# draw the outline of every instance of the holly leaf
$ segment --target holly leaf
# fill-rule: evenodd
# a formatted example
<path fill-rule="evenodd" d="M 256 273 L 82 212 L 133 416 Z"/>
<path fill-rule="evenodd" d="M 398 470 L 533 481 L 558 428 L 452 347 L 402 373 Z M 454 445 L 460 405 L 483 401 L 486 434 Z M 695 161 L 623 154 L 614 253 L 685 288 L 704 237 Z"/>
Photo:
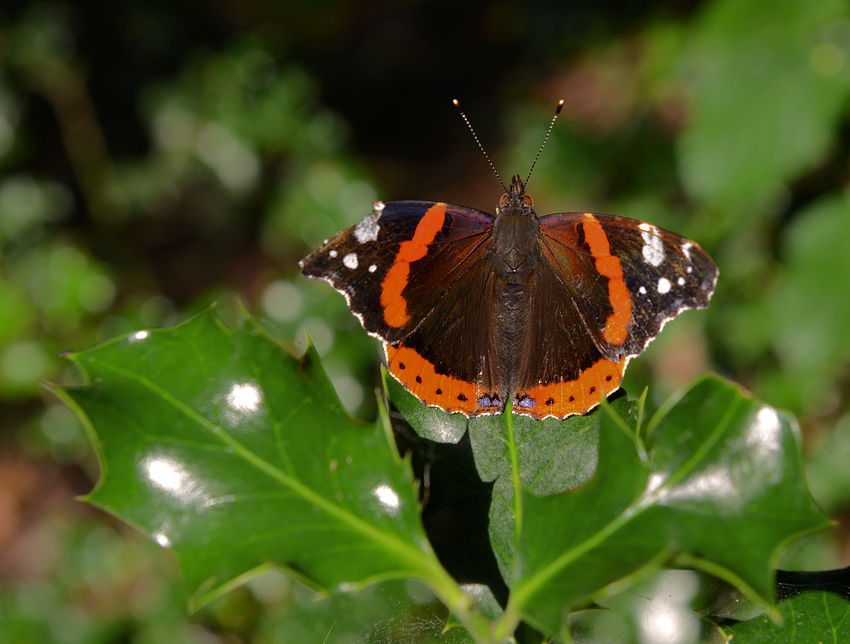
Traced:
<path fill-rule="evenodd" d="M 398 457 L 385 417 L 372 425 L 350 419 L 344 411 L 311 346 L 300 360 L 281 350 L 244 311 L 230 330 L 211 309 L 177 327 L 134 333 L 69 356 L 87 376 L 88 387 L 58 391 L 88 427 L 102 467 L 101 480 L 85 500 L 130 523 L 175 554 L 196 607 L 268 565 L 280 565 L 316 589 L 346 588 L 378 579 L 415 577 L 427 581 L 449 605 L 462 599 L 462 592 L 441 568 L 424 534 L 409 464 Z"/>
<path fill-rule="evenodd" d="M 593 479 L 579 490 L 543 497 L 523 491 L 522 522 L 506 619 L 518 620 L 521 615 L 550 633 L 558 633 L 567 612 L 601 593 L 606 586 L 667 561 L 702 568 L 727 580 L 764 605 L 770 605 L 773 589 L 773 563 L 780 547 L 801 535 L 826 528 L 830 524 L 809 495 L 804 478 L 798 428 L 790 417 L 744 394 L 736 387 L 714 376 L 698 379 L 657 412 L 646 428 L 645 451 L 636 448 L 634 418 L 620 416 L 607 404 L 599 415 L 600 444 L 598 465 Z"/>
<path fill-rule="evenodd" d="M 734 638 L 734 642 L 742 644 L 791 644 L 799 642 L 850 642 L 850 602 L 845 598 L 831 592 L 817 592 L 809 591 L 790 598 L 779 605 L 780 619 L 773 619 L 767 614 L 723 628 L 726 632 Z"/>
<path fill-rule="evenodd" d="M 579 486 L 590 479 L 596 468 L 599 444 L 599 413 L 583 416 L 575 416 L 562 420 L 551 418 L 539 421 L 521 415 L 505 414 L 480 417 L 469 421 L 470 439 L 479 476 L 485 481 L 494 481 L 493 498 L 489 516 L 490 540 L 504 579 L 512 580 L 516 544 L 527 527 L 523 523 L 524 491 L 543 496 L 559 493 Z M 613 403 L 622 414 L 633 413 L 632 403 L 622 397 Z"/>
<path fill-rule="evenodd" d="M 549 495 L 576 487 L 590 479 L 596 467 L 599 438 L 599 413 L 559 420 L 551 418 L 540 421 L 508 412 L 469 419 L 460 414 L 452 414 L 424 405 L 392 377 L 384 377 L 389 398 L 419 436 L 435 441 L 457 443 L 468 429 L 477 472 L 483 482 L 495 482 L 492 494 L 493 500 L 489 515 L 490 541 L 496 555 L 503 578 L 510 580 L 515 546 L 521 527 L 521 497 L 519 490 L 524 489 L 538 495 Z M 612 403 L 623 415 L 636 414 L 636 404 L 622 397 Z"/>

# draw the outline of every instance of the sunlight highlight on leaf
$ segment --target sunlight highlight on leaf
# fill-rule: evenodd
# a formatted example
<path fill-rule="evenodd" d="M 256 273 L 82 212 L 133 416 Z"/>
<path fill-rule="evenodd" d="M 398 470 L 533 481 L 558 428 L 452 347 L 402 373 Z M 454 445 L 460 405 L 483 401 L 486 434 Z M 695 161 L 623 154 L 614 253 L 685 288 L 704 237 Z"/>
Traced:
<path fill-rule="evenodd" d="M 373 489 L 373 494 L 378 500 L 388 513 L 392 514 L 396 513 L 400 505 L 400 500 L 398 495 L 392 488 L 385 484 L 383 484 Z"/>
<path fill-rule="evenodd" d="M 284 353 L 242 312 L 233 330 L 225 327 L 212 309 L 177 327 L 133 333 L 71 357 L 88 374 L 88 388 L 65 390 L 62 395 L 93 430 L 92 437 L 100 447 L 105 474 L 87 500 L 139 527 L 161 546 L 171 549 L 180 564 L 196 605 L 204 602 L 260 566 L 275 564 L 292 569 L 318 587 L 335 588 L 341 583 L 362 584 L 376 578 L 422 578 L 443 589 L 443 598 L 464 595 L 437 563 L 422 529 L 409 465 L 400 459 L 381 422 L 370 425 L 350 419 L 341 408 L 313 349 L 300 361 Z M 321 467 L 316 467 L 316 455 L 321 454 Z"/>
<path fill-rule="evenodd" d="M 234 384 L 227 395 L 227 400 L 229 404 L 239 412 L 248 413 L 253 413 L 257 411 L 262 401 L 262 395 L 258 387 L 252 384 Z"/>

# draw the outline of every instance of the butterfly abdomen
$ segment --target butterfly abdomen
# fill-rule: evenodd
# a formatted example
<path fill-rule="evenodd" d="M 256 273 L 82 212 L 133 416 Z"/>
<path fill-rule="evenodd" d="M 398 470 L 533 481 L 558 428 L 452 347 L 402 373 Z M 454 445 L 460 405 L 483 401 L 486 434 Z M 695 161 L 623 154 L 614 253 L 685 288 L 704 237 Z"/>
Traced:
<path fill-rule="evenodd" d="M 493 300 L 495 305 L 491 311 L 489 346 L 482 351 L 482 360 L 486 361 L 484 385 L 486 389 L 499 393 L 502 400 L 506 400 L 517 388 L 523 362 L 528 359 L 529 329 L 531 325 L 533 286 L 541 261 L 538 241 L 539 229 L 537 218 L 530 206 L 525 205 L 520 198 L 512 198 L 502 205 L 499 216 L 494 225 L 491 247 L 494 274 L 493 285 Z"/>

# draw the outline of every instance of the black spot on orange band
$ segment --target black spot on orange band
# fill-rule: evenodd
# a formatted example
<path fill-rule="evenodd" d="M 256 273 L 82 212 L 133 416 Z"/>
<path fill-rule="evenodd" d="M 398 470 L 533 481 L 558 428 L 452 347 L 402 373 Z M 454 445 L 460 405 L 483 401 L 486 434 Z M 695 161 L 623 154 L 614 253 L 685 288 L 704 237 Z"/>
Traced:
<path fill-rule="evenodd" d="M 602 399 L 618 389 L 628 359 L 624 356 L 619 363 L 602 359 L 581 373 L 577 380 L 538 386 L 517 394 L 517 399 L 527 398 L 536 401 L 545 401 L 545 409 L 538 405 L 528 406 L 515 406 L 513 412 L 539 418 L 551 416 L 563 418 L 569 415 L 585 413 L 599 404 Z"/>
<path fill-rule="evenodd" d="M 438 406 L 450 412 L 461 411 L 468 415 L 477 414 L 476 395 L 476 385 L 442 374 L 437 373 L 434 366 L 414 349 L 403 346 L 395 347 L 385 344 L 389 372 L 412 393 L 426 404 Z M 403 370 L 399 368 L 402 362 L 407 367 Z"/>

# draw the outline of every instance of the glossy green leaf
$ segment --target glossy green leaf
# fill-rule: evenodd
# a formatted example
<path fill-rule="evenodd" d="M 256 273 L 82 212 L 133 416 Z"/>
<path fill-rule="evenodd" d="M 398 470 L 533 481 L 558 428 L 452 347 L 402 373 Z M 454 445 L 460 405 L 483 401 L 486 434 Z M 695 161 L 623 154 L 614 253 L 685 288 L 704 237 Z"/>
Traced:
<path fill-rule="evenodd" d="M 410 469 L 398 456 L 383 422 L 371 425 L 351 420 L 342 408 L 312 348 L 299 361 L 285 353 L 243 312 L 231 330 L 210 310 L 175 328 L 138 332 L 70 356 L 88 377 L 89 387 L 59 392 L 89 427 L 100 458 L 103 476 L 87 500 L 132 524 L 175 554 L 196 605 L 244 579 L 251 571 L 273 563 L 287 568 L 314 587 L 331 588 L 383 578 L 422 578 L 446 593 L 461 597 L 433 555 L 422 529 Z"/>
<path fill-rule="evenodd" d="M 522 521 L 511 595 L 506 615 L 522 615 L 554 634 L 558 632 L 566 612 L 593 597 L 610 584 L 678 555 L 678 563 L 704 568 L 734 583 L 760 602 L 769 604 L 773 582 L 772 564 L 780 547 L 799 535 L 825 528 L 830 524 L 813 502 L 805 486 L 797 427 L 791 419 L 718 378 L 709 376 L 698 380 L 658 412 L 647 426 L 644 453 L 635 448 L 634 420 L 616 415 L 608 406 L 599 414 L 601 439 L 596 474 L 588 484 L 575 491 L 543 497 L 522 491 Z"/>
<path fill-rule="evenodd" d="M 469 423 L 469 432 L 477 469 L 483 481 L 495 481 L 490 517 L 490 539 L 504 578 L 509 581 L 512 577 L 516 543 L 525 531 L 523 505 L 525 496 L 520 490 L 543 496 L 563 492 L 585 483 L 594 474 L 598 456 L 600 414 L 593 413 L 586 416 L 574 416 L 561 421 L 553 418 L 537 421 L 525 416 L 503 414 L 472 419 Z M 622 397 L 613 403 L 623 415 L 633 413 L 629 401 Z"/>
<path fill-rule="evenodd" d="M 294 583 L 291 591 L 292 603 L 287 610 L 269 611 L 264 622 L 264 629 L 254 641 L 275 643 L 336 644 L 398 643 L 409 642 L 436 644 L 473 644 L 474 640 L 462 626 L 455 627 L 444 606 L 424 584 L 408 580 L 391 580 L 368 585 L 346 593 L 333 593 L 320 598 L 302 586 Z"/>
<path fill-rule="evenodd" d="M 850 601 L 834 593 L 828 592 L 805 592 L 783 602 L 779 606 L 780 620 L 774 620 L 765 614 L 751 620 L 741 622 L 725 629 L 736 644 L 805 644 L 819 642 L 837 643 L 850 641 Z"/>
<path fill-rule="evenodd" d="M 490 540 L 504 578 L 510 579 L 514 547 L 520 528 L 516 518 L 520 514 L 521 498 L 516 492 L 522 488 L 539 495 L 553 494 L 573 488 L 588 480 L 593 474 L 597 459 L 599 415 L 574 416 L 561 421 L 551 418 L 539 422 L 526 416 L 507 414 L 490 415 L 469 419 L 460 414 L 448 414 L 439 409 L 425 406 L 391 377 L 385 377 L 389 398 L 419 435 L 430 440 L 457 443 L 468 428 L 478 474 L 484 482 L 495 482 L 489 523 Z M 632 413 L 626 400 L 620 398 L 612 404 L 623 414 Z"/>

